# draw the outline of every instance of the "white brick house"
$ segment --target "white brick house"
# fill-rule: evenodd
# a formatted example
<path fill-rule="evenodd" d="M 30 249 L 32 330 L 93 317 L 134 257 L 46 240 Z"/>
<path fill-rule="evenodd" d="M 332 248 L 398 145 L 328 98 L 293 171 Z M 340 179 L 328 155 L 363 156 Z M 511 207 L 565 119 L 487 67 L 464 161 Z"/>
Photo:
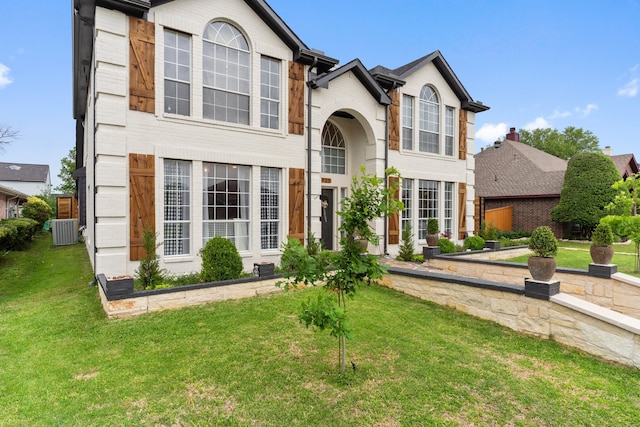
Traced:
<path fill-rule="evenodd" d="M 305 239 L 310 229 L 330 250 L 337 247 L 338 208 L 361 164 L 370 172 L 383 176 L 385 166 L 395 166 L 403 177 L 402 197 L 407 207 L 401 216 L 374 224 L 382 242 L 376 251 L 397 254 L 401 222 L 411 221 L 418 241 L 423 241 L 427 217 L 436 217 L 454 241 L 473 231 L 474 168 L 473 142 L 475 114 L 489 108 L 472 99 L 438 51 L 393 71 L 380 66 L 368 71 L 358 59 L 339 67 L 338 61 L 308 48 L 263 0 L 74 0 L 74 116 L 76 120 L 80 208 L 86 216 L 85 239 L 96 274 L 133 274 L 141 255 L 141 237 L 144 226 L 153 226 L 163 244 L 158 250 L 163 267 L 175 273 L 200 270 L 199 250 L 213 235 L 222 235 L 235 242 L 248 272 L 256 261 L 279 262 L 279 246 L 289 236 Z"/>

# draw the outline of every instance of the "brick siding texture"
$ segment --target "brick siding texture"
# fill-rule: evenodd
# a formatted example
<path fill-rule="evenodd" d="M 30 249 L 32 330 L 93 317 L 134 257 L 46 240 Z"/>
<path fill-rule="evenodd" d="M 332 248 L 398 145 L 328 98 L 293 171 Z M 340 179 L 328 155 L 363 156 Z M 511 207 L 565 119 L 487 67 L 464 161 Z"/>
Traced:
<path fill-rule="evenodd" d="M 495 200 L 485 199 L 485 210 L 489 210 L 503 207 L 512 206 L 513 208 L 512 226 L 513 230 L 525 230 L 531 232 L 538 226 L 547 225 L 551 228 L 557 238 L 565 237 L 566 232 L 563 224 L 552 221 L 551 216 L 551 209 L 559 204 L 559 197 L 551 197 L 549 198 L 510 199 Z"/>

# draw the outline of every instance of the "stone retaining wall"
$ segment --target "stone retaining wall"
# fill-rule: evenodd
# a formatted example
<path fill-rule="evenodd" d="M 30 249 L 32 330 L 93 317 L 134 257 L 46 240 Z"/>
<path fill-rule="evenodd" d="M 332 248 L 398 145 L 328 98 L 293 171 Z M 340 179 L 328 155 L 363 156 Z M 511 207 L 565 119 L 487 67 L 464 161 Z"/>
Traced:
<path fill-rule="evenodd" d="M 605 359 L 640 368 L 640 320 L 596 305 L 567 294 L 562 293 L 551 297 L 550 301 L 524 297 L 524 286 L 505 286 L 501 288 L 497 283 L 492 286 L 486 286 L 490 282 L 480 280 L 477 286 L 472 284 L 473 278 L 463 284 L 458 284 L 455 280 L 443 281 L 441 274 L 392 268 L 387 276 L 389 285 L 398 291 L 456 309 L 486 320 L 490 320 L 517 331 L 545 338 L 551 338 L 565 345 L 576 348 Z"/>
<path fill-rule="evenodd" d="M 560 281 L 560 292 L 568 294 L 609 309 L 640 319 L 640 279 L 635 277 L 620 273 L 614 273 L 610 279 L 591 276 L 584 270 L 558 268 L 552 280 Z M 424 265 L 431 269 L 451 274 L 488 280 L 508 284 L 524 284 L 524 280 L 530 276 L 527 266 L 523 264 L 518 264 L 496 261 L 484 261 L 482 257 L 497 259 L 501 256 L 500 251 L 483 251 L 466 256 L 441 256 L 426 260 Z"/>

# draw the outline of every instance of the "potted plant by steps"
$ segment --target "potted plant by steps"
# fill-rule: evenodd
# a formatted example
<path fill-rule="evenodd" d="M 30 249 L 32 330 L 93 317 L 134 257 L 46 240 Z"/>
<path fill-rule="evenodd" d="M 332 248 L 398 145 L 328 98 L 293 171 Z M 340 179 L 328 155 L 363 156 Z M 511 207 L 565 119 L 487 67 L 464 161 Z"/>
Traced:
<path fill-rule="evenodd" d="M 439 238 L 439 226 L 437 218 L 428 218 L 427 223 L 427 233 L 426 238 L 427 246 L 437 246 Z"/>
<path fill-rule="evenodd" d="M 605 223 L 599 223 L 596 227 L 591 237 L 592 244 L 590 250 L 591 258 L 595 264 L 609 264 L 614 256 L 613 239 L 613 233 L 610 225 Z"/>
<path fill-rule="evenodd" d="M 558 242 L 550 227 L 546 226 L 540 226 L 532 233 L 529 245 L 529 249 L 533 251 L 534 255 L 528 258 L 528 267 L 533 280 L 546 282 L 550 281 L 556 269 L 557 264 L 555 257 L 557 253 Z"/>

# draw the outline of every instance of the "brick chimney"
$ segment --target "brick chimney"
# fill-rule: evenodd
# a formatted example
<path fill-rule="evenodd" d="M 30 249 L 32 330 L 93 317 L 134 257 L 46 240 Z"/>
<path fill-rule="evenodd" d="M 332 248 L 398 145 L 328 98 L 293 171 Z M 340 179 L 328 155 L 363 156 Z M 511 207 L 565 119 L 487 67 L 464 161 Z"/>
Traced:
<path fill-rule="evenodd" d="M 511 126 L 510 131 L 507 135 L 506 133 L 506 139 L 509 140 L 517 142 L 520 142 L 520 136 L 518 132 L 516 132 L 516 128 Z"/>

